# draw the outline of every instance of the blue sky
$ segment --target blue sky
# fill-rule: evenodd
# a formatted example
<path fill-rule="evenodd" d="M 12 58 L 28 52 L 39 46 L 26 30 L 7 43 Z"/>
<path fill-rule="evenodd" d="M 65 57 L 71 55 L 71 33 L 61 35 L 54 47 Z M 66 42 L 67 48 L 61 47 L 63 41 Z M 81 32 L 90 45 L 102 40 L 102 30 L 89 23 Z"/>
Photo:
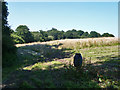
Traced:
<path fill-rule="evenodd" d="M 53 27 L 58 29 L 59 30 L 65 30 L 63 31 L 74 29 L 86 31 L 90 32 L 91 31 L 96 31 L 102 34 L 106 32 L 114 34 L 117 38 L 118 34 L 118 3 L 116 2 L 8 2 L 8 12 L 9 10 L 8 22 L 11 27 L 11 28 L 15 30 L 19 25 L 26 25 L 29 27 L 30 31 L 47 30 L 49 30 Z"/>

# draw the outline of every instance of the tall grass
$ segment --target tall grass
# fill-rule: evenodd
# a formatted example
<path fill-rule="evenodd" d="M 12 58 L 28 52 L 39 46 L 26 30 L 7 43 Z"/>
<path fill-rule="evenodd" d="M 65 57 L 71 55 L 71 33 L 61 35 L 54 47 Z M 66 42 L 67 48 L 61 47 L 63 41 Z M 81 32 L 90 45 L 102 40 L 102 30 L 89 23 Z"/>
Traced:
<path fill-rule="evenodd" d="M 75 49 L 79 49 L 89 47 L 94 47 L 109 46 L 116 45 L 120 44 L 120 40 L 117 39 L 119 38 L 113 37 L 103 37 L 99 38 L 93 38 L 79 39 L 69 39 L 59 40 L 44 42 L 38 42 L 23 44 L 16 44 L 17 47 L 26 46 L 27 45 L 42 44 L 54 45 L 58 45 L 60 46 L 57 47 L 61 49 L 64 48 Z M 58 44 L 62 44 L 60 45 Z"/>
<path fill-rule="evenodd" d="M 120 43 L 117 38 L 112 37 L 114 38 L 110 37 L 108 38 L 95 38 L 81 39 L 69 39 L 65 41 L 67 42 L 64 42 L 62 47 L 65 48 L 75 49 L 79 49 L 89 47 L 89 48 L 92 47 L 100 47 L 107 46 L 118 45 Z"/>

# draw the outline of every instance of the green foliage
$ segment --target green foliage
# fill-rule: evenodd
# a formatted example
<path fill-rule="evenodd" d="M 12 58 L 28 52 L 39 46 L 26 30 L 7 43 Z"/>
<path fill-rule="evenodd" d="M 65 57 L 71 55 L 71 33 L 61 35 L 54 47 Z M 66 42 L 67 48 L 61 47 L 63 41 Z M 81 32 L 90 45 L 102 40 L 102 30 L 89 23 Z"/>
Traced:
<path fill-rule="evenodd" d="M 23 37 L 21 37 L 16 34 L 12 33 L 11 36 L 12 37 L 14 42 L 17 44 L 19 44 L 20 43 L 21 44 L 26 42 L 21 38 Z"/>
<path fill-rule="evenodd" d="M 104 34 L 103 32 L 102 37 L 115 37 L 113 34 L 105 33 Z"/>
<path fill-rule="evenodd" d="M 77 39 L 82 38 L 88 38 L 97 37 L 101 37 L 102 35 L 101 34 L 96 32 L 97 31 L 91 31 L 90 34 L 87 32 L 85 32 L 81 30 L 74 30 L 76 29 L 69 30 L 65 32 L 63 31 L 64 30 L 60 31 L 55 28 L 51 28 L 53 29 L 46 31 L 40 30 L 36 32 L 37 31 L 33 32 L 29 32 L 29 30 L 27 26 L 26 25 L 22 25 L 22 29 L 20 25 L 19 32 L 17 31 L 18 29 L 17 27 L 16 31 L 18 32 L 16 32 L 18 36 L 22 37 L 24 40 L 26 39 L 36 41 L 34 42 L 40 41 L 41 42 L 54 40 L 67 39 L 72 39 L 79 38 Z M 111 37 L 115 36 L 114 35 L 107 33 L 107 35 L 105 34 L 106 35 L 103 34 L 104 37 L 109 37 L 107 36 Z M 32 34 L 32 38 L 31 35 L 27 34 L 26 33 L 26 36 L 24 32 L 28 33 L 28 32 Z M 10 31 L 13 32 L 13 30 Z M 30 36 L 31 38 L 32 39 L 29 38 Z M 26 42 L 28 40 L 24 41 Z M 29 42 L 31 42 L 30 40 Z"/>
<path fill-rule="evenodd" d="M 101 37 L 101 35 L 95 31 L 91 31 L 89 37 Z"/>
<path fill-rule="evenodd" d="M 40 38 L 41 36 L 40 41 L 47 41 L 48 37 L 48 35 L 46 31 L 44 31 L 40 30 Z"/>
<path fill-rule="evenodd" d="M 66 38 L 68 38 L 73 39 L 74 35 L 71 30 L 68 30 L 65 34 Z"/>
<path fill-rule="evenodd" d="M 78 31 L 74 29 L 70 30 L 69 29 L 66 33 L 65 31 L 65 37 L 69 39 L 69 38 L 72 39 L 76 38 L 80 38 L 81 36 L 84 32 L 80 30 Z"/>
<path fill-rule="evenodd" d="M 48 36 L 48 41 L 50 41 L 54 39 L 54 37 L 52 36 Z"/>
<path fill-rule="evenodd" d="M 17 60 L 16 62 L 17 55 L 16 57 L 16 53 L 11 51 L 10 53 L 8 52 L 5 53 L 2 58 L 3 58 L 2 63 L 3 68 L 4 67 L 8 67 L 14 64 L 16 64 Z"/>
<path fill-rule="evenodd" d="M 25 40 L 25 43 L 28 43 L 34 41 L 33 38 L 33 37 L 30 31 L 29 32 L 29 28 L 25 25 L 19 25 L 16 29 L 16 34 L 21 37 Z"/>
<path fill-rule="evenodd" d="M 47 31 L 47 32 L 49 36 L 53 36 L 54 38 L 52 39 L 56 40 L 64 38 L 64 34 L 63 36 L 64 32 L 65 31 L 58 31 L 57 29 L 53 28 L 52 29 Z"/>
<path fill-rule="evenodd" d="M 10 33 L 9 26 L 8 28 L 8 23 L 7 19 L 8 13 L 7 3 L 6 2 L 2 2 L 2 34 L 5 34 L 9 35 Z"/>
<path fill-rule="evenodd" d="M 88 32 L 84 32 L 81 37 L 82 38 L 86 38 L 90 35 L 89 34 Z"/>
<path fill-rule="evenodd" d="M 84 32 L 85 31 L 79 30 L 78 29 L 78 33 L 81 37 L 82 35 Z"/>
<path fill-rule="evenodd" d="M 14 43 L 10 35 L 11 31 L 10 27 L 8 26 L 7 19 L 8 13 L 7 9 L 8 11 L 7 7 L 7 3 L 6 2 L 2 2 L 2 59 L 3 67 L 6 67 L 12 65 L 13 61 L 14 62 L 16 54 L 16 46 L 15 48 Z"/>
<path fill-rule="evenodd" d="M 31 32 L 35 42 L 38 41 L 40 41 L 40 33 L 38 32 Z"/>

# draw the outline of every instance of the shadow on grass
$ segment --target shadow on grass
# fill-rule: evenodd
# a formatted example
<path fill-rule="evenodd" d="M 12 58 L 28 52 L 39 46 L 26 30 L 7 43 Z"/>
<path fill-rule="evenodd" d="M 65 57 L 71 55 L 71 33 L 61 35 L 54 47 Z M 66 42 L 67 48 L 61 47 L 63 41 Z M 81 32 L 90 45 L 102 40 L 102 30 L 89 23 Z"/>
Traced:
<path fill-rule="evenodd" d="M 118 81 L 120 80 L 119 74 L 120 76 L 120 56 L 119 55 L 117 56 L 113 54 L 114 55 L 109 55 L 98 57 L 97 58 L 101 61 L 99 61 L 95 63 L 94 62 L 94 66 L 93 64 L 92 66 L 97 69 L 99 73 L 105 76 L 106 76 L 106 78 Z M 103 60 L 105 61 L 102 61 Z"/>
<path fill-rule="evenodd" d="M 58 64 L 53 64 L 48 66 L 44 69 L 37 67 L 32 68 L 31 70 L 27 70 L 19 69 L 11 74 L 9 78 L 4 82 L 3 81 L 3 85 L 6 85 L 5 88 L 46 88 L 99 88 L 99 82 L 98 72 L 102 75 L 107 76 L 106 79 L 110 78 L 113 80 L 119 80 L 119 79 L 118 75 L 120 74 L 119 71 L 119 66 L 116 66 L 119 62 L 120 59 L 113 55 L 114 56 L 109 55 L 111 56 L 105 56 L 99 57 L 97 58 L 101 61 L 94 64 L 89 64 L 85 66 L 83 66 L 80 70 L 76 70 L 76 68 L 71 65 Z M 55 60 L 56 59 L 62 59 L 71 57 L 73 53 L 69 51 L 70 52 L 66 52 L 66 49 L 62 48 L 63 49 L 58 49 L 59 46 L 39 44 L 40 45 L 24 46 L 18 49 L 18 51 L 19 63 L 14 66 L 16 66 L 15 70 L 17 68 L 33 65 L 34 63 L 41 62 L 50 62 Z M 36 53 L 36 55 L 32 54 L 37 52 L 39 54 L 38 57 Z M 105 60 L 103 63 L 102 60 L 105 59 Z M 26 53 L 28 52 L 32 52 L 32 53 Z M 33 52 L 31 51 L 35 51 Z M 25 50 L 27 51 L 24 51 Z"/>
<path fill-rule="evenodd" d="M 23 46 L 18 48 L 17 57 L 18 57 L 17 61 L 13 66 L 9 67 L 3 68 L 3 72 L 1 73 L 3 73 L 2 78 L 3 78 L 3 82 L 6 82 L 7 80 L 7 76 L 9 79 L 9 76 L 17 72 L 14 71 L 21 68 L 22 69 L 23 67 L 32 65 L 39 62 L 48 62 L 52 61 L 56 59 L 61 59 L 68 58 L 72 56 L 72 52 L 65 52 L 66 50 L 65 48 L 59 49 L 58 48 L 58 47 L 63 44 L 61 44 L 54 46 L 54 45 L 38 44 L 34 44 L 36 45 L 31 45 Z"/>
<path fill-rule="evenodd" d="M 11 81 L 10 79 L 6 84 L 5 88 L 99 88 L 99 86 L 96 82 L 92 81 L 96 78 L 96 75 L 97 77 L 96 72 L 88 71 L 87 73 L 84 69 L 84 67 L 80 68 L 82 69 L 76 70 L 76 68 L 71 65 L 65 65 L 62 67 L 59 66 L 61 66 L 64 64 L 53 64 L 52 66 L 48 66 L 47 68 L 43 70 L 43 69 L 37 67 L 32 69 L 33 70 L 21 70 L 17 71 L 15 75 L 11 77 Z M 54 69 L 56 68 L 54 67 L 59 67 L 59 68 Z"/>
<path fill-rule="evenodd" d="M 112 82 L 115 81 L 119 81 L 119 79 L 118 75 L 120 74 L 119 71 L 119 67 L 113 66 L 115 67 L 111 67 L 111 63 L 113 64 L 114 61 L 114 65 L 118 63 L 119 62 L 119 58 L 116 58 L 119 56 L 104 56 L 104 58 L 102 57 L 98 57 L 100 60 L 101 58 L 104 59 L 105 57 L 106 61 L 102 62 L 99 64 L 98 64 L 99 62 L 95 63 L 99 65 L 92 64 L 88 64 L 84 66 L 83 65 L 81 69 L 77 69 L 73 66 L 69 64 L 69 65 L 55 63 L 55 64 L 50 65 L 44 69 L 37 67 L 35 67 L 30 70 L 18 70 L 14 75 L 10 77 L 10 81 L 9 79 L 8 82 L 5 83 L 6 87 L 5 88 L 40 88 L 100 88 L 99 84 L 103 84 L 102 83 L 105 85 L 106 83 L 106 86 L 104 87 L 111 88 L 115 88 L 114 85 L 115 84 L 119 86 L 120 85 Z M 99 79 L 105 80 L 107 81 L 100 81 Z M 106 79 L 111 79 L 111 81 L 110 81 Z M 118 59 L 118 60 L 114 60 L 117 59 Z M 54 68 L 57 67 L 59 68 Z M 113 69 L 116 68 L 118 69 Z M 109 65 L 106 65 L 107 64 Z"/>
<path fill-rule="evenodd" d="M 59 46 L 63 44 L 55 45 L 57 46 L 53 45 L 39 44 L 35 45 L 27 46 L 29 45 L 21 47 L 18 49 L 18 58 L 21 63 L 22 66 L 27 66 L 32 65 L 38 62 L 48 62 L 53 61 L 57 59 L 62 59 L 71 57 L 73 54 L 73 52 L 65 52 L 69 49 L 61 48 L 63 49 L 58 49 Z"/>
<path fill-rule="evenodd" d="M 57 48 L 62 45 L 64 44 L 60 43 L 57 45 L 51 45 L 54 46 L 56 48 Z"/>

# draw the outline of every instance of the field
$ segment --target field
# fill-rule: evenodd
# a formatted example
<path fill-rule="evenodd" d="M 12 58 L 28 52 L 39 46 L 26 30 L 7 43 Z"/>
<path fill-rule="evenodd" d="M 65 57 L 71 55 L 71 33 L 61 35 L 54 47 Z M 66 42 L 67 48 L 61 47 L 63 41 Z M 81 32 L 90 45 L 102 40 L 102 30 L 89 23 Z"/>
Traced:
<path fill-rule="evenodd" d="M 106 38 L 97 38 L 77 39 L 70 39 L 60 40 L 45 42 L 38 42 L 23 44 L 17 44 L 16 47 L 18 47 L 17 54 L 18 57 L 17 62 L 14 66 L 3 68 L 3 88 L 119 88 L 120 90 L 120 76 L 119 78 L 120 72 L 120 58 L 118 52 L 119 47 L 118 49 L 119 44 L 118 43 L 118 39 L 113 37 L 110 37 Z M 75 54 L 76 53 L 81 53 L 83 58 L 83 63 L 81 68 L 80 69 L 76 69 L 73 64 L 73 58 Z"/>

